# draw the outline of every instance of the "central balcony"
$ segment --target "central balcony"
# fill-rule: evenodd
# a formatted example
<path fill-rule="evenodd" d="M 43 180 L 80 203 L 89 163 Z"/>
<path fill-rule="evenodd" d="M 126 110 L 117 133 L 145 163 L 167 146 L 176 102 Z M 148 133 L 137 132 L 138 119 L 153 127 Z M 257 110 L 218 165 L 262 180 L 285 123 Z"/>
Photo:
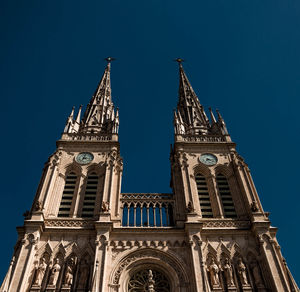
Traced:
<path fill-rule="evenodd" d="M 122 193 L 121 196 L 121 202 L 123 211 L 122 220 L 122 227 L 137 227 L 141 228 L 152 227 L 163 227 L 174 226 L 173 214 L 174 204 L 173 194 L 161 193 Z"/>

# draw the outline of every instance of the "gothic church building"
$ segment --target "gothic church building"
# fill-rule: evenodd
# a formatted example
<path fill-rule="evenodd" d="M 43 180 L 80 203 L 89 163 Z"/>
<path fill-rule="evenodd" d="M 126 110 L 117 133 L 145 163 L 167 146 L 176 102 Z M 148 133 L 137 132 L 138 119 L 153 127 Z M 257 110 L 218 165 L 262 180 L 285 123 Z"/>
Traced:
<path fill-rule="evenodd" d="M 271 226 L 268 215 L 263 209 L 248 167 L 243 158 L 237 153 L 235 144 L 231 139 L 222 116 L 218 111 L 216 117 L 210 108 L 208 118 L 193 89 L 182 67 L 181 59 L 177 59 L 179 66 L 179 93 L 177 109 L 174 113 L 174 143 L 170 152 L 172 193 L 121 193 L 123 166 L 118 139 L 119 114 L 113 105 L 110 80 L 111 58 L 107 58 L 108 63 L 100 83 L 81 118 L 81 106 L 76 116 L 73 109 L 67 120 L 62 136 L 57 142 L 57 147 L 46 163 L 31 210 L 26 212 L 23 226 L 17 228 L 18 239 L 10 265 L 1 287 L 0 292 L 198 292 L 286 292 L 299 291 L 283 257 L 276 236 L 277 229 Z"/>

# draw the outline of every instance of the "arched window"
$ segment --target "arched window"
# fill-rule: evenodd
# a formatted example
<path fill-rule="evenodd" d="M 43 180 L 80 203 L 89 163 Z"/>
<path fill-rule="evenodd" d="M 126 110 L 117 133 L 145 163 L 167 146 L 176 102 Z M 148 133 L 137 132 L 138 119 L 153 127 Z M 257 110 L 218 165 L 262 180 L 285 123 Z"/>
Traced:
<path fill-rule="evenodd" d="M 198 194 L 200 205 L 202 216 L 204 218 L 212 218 L 213 216 L 212 208 L 211 205 L 210 198 L 207 185 L 206 180 L 204 176 L 200 174 L 197 174 L 195 177 L 197 186 Z"/>
<path fill-rule="evenodd" d="M 159 271 L 155 269 L 144 269 L 136 272 L 132 275 L 131 276 L 128 283 L 128 292 L 134 292 L 141 291 L 139 292 L 148 291 L 152 290 L 150 291 L 166 292 L 170 292 L 171 290 L 170 283 L 168 279 L 164 274 Z M 152 289 L 150 288 L 152 285 Z"/>
<path fill-rule="evenodd" d="M 63 192 L 59 210 L 58 215 L 58 217 L 68 217 L 70 216 L 71 208 L 74 196 L 76 186 L 77 178 L 76 174 L 74 172 L 70 172 L 66 177 L 65 184 Z"/>
<path fill-rule="evenodd" d="M 98 177 L 96 173 L 92 173 L 88 175 L 87 180 L 84 198 L 82 210 L 81 217 L 93 217 L 94 215 L 95 204 L 97 192 L 98 181 Z"/>
<path fill-rule="evenodd" d="M 216 177 L 217 184 L 222 204 L 223 205 L 224 217 L 229 218 L 236 218 L 237 216 L 231 194 L 228 182 L 225 176 L 221 174 L 218 174 Z"/>

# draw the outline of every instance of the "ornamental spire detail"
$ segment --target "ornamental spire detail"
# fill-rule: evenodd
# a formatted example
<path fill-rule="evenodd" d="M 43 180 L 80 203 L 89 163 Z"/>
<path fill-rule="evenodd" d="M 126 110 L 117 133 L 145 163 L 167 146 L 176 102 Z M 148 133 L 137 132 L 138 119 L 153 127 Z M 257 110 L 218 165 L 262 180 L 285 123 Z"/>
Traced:
<path fill-rule="evenodd" d="M 199 100 L 190 83 L 184 71 L 182 64 L 183 60 L 181 59 L 175 59 L 179 64 L 179 99 L 178 103 L 177 108 L 179 123 L 183 123 L 185 130 L 185 134 L 206 134 L 210 125 L 207 117 L 202 105 L 200 104 Z M 179 117 L 181 117 L 181 122 Z"/>
<path fill-rule="evenodd" d="M 216 119 L 211 109 L 210 110 L 210 114 L 211 122 L 208 118 L 205 112 L 203 107 L 200 102 L 189 81 L 185 72 L 182 65 L 183 59 L 178 58 L 174 61 L 177 61 L 179 65 L 179 88 L 177 110 L 174 111 L 174 127 L 176 136 L 177 135 L 228 135 L 225 122 L 217 110 L 218 118 L 218 122 Z"/>
<path fill-rule="evenodd" d="M 112 100 L 111 91 L 110 73 L 111 67 L 111 63 L 114 59 L 110 57 L 105 59 L 107 63 L 104 73 L 90 101 L 85 110 L 82 120 L 80 122 L 81 108 L 80 107 L 76 120 L 73 119 L 74 109 L 73 110 L 67 121 L 67 124 L 65 128 L 64 133 L 82 133 L 105 134 L 117 134 L 119 126 L 119 117 L 118 112 L 116 115 Z"/>

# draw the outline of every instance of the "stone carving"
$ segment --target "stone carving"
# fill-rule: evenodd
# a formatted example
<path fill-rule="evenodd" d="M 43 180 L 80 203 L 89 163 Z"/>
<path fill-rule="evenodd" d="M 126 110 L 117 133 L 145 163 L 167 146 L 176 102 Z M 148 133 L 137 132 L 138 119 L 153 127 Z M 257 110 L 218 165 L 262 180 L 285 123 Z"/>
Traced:
<path fill-rule="evenodd" d="M 187 212 L 190 213 L 194 212 L 194 208 L 192 203 L 190 200 L 186 208 Z"/>
<path fill-rule="evenodd" d="M 246 267 L 243 262 L 241 258 L 238 259 L 237 269 L 240 280 L 242 285 L 245 286 L 249 285 L 248 282 L 246 272 Z"/>
<path fill-rule="evenodd" d="M 216 221 L 209 221 L 203 222 L 203 226 L 209 228 L 215 227 L 216 228 L 232 227 L 237 228 L 243 228 L 243 229 L 251 227 L 250 226 L 250 222 L 248 221 L 241 221 L 237 220 L 233 221 L 234 220 L 227 221 L 220 220 Z"/>
<path fill-rule="evenodd" d="M 73 281 L 73 275 L 74 271 L 75 259 L 73 258 L 71 258 L 70 262 L 67 264 L 66 269 L 64 281 L 64 285 L 67 287 L 70 287 L 72 285 Z"/>
<path fill-rule="evenodd" d="M 44 256 L 42 259 L 41 257 L 40 263 L 36 270 L 35 280 L 34 283 L 35 286 L 41 286 L 42 282 L 44 278 L 45 273 L 47 266 Z"/>
<path fill-rule="evenodd" d="M 42 203 L 39 201 L 38 200 L 35 204 L 35 206 L 34 210 L 37 211 L 42 211 Z"/>
<path fill-rule="evenodd" d="M 154 287 L 155 281 L 153 279 L 153 275 L 152 270 L 149 270 L 148 275 L 148 291 L 151 292 L 155 292 Z"/>
<path fill-rule="evenodd" d="M 132 255 L 129 256 L 122 261 L 119 266 L 115 273 L 113 280 L 113 284 L 119 284 L 119 280 L 122 272 L 129 264 L 140 259 L 147 258 L 152 259 L 150 258 L 155 258 L 170 265 L 176 272 L 177 275 L 181 283 L 182 283 L 186 282 L 180 268 L 167 256 L 158 252 L 154 250 L 144 250 L 140 253 L 136 253 Z"/>
<path fill-rule="evenodd" d="M 60 263 L 59 265 L 59 260 L 58 257 L 55 261 L 55 263 L 51 270 L 50 278 L 49 281 L 49 285 L 52 286 L 56 286 L 56 285 L 59 275 L 61 268 Z"/>
<path fill-rule="evenodd" d="M 225 279 L 226 277 L 226 282 L 228 287 L 234 286 L 233 275 L 232 266 L 228 258 L 226 258 L 224 262 L 224 264 L 222 270 L 224 271 Z"/>
<path fill-rule="evenodd" d="M 102 213 L 103 212 L 109 212 L 110 208 L 109 207 L 109 202 L 104 202 L 103 200 L 101 208 Z"/>
<path fill-rule="evenodd" d="M 48 227 L 79 227 L 90 228 L 93 226 L 93 222 L 86 220 L 45 220 L 45 225 Z"/>
<path fill-rule="evenodd" d="M 210 274 L 210 279 L 212 287 L 219 287 L 220 285 L 219 274 L 219 268 L 217 264 L 215 262 L 214 258 L 211 259 L 211 264 L 209 265 L 208 270 Z"/>
<path fill-rule="evenodd" d="M 73 270 L 71 266 L 69 265 L 67 265 L 66 270 L 65 279 L 64 281 L 66 286 L 71 286 L 73 282 Z"/>
<path fill-rule="evenodd" d="M 80 272 L 78 285 L 78 289 L 84 289 L 86 288 L 89 274 L 89 267 L 88 263 L 86 259 L 84 259 L 84 260 L 80 266 Z"/>

